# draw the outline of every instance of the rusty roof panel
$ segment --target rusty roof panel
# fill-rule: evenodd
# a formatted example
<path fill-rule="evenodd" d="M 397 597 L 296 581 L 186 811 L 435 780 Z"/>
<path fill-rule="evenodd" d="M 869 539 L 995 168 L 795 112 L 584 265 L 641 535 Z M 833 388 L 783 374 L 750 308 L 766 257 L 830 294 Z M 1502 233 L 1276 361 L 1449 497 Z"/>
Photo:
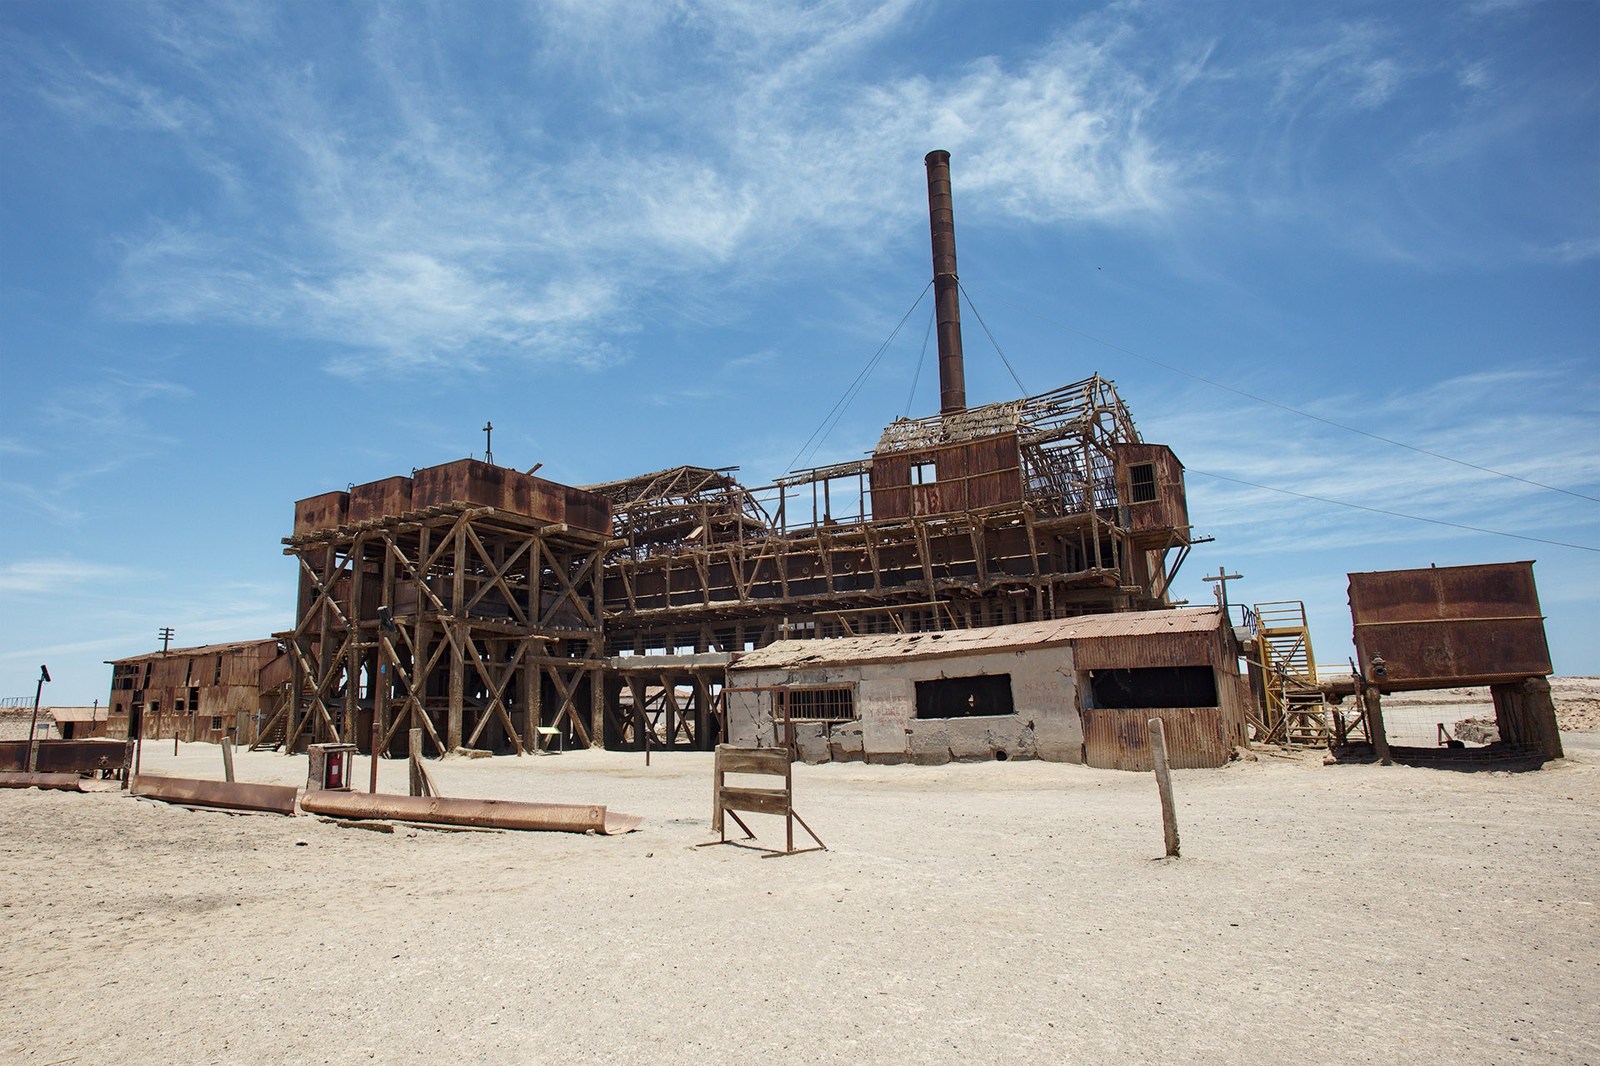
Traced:
<path fill-rule="evenodd" d="M 1387 673 L 1383 688 L 1393 690 L 1494 683 L 1550 674 L 1553 670 L 1530 561 L 1507 563 L 1349 574 L 1349 595 L 1358 659 L 1365 668 L 1375 655 L 1384 659 Z"/>
<path fill-rule="evenodd" d="M 815 640 L 783 640 L 748 653 L 735 662 L 733 669 L 787 669 L 852 663 L 898 661 L 1044 647 L 1072 643 L 1082 647 L 1096 641 L 1143 637 L 1165 653 L 1166 639 L 1175 636 L 1186 646 L 1196 634 L 1214 634 L 1223 623 L 1216 608 L 1202 608 L 1087 615 L 1077 617 L 964 630 Z"/>

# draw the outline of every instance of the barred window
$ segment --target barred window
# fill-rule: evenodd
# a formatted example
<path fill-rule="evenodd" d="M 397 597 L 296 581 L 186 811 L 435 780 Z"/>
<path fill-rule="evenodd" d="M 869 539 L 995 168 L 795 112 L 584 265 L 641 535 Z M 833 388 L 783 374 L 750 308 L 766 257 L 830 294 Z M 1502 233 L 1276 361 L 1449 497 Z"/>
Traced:
<path fill-rule="evenodd" d="M 1142 503 L 1155 502 L 1158 498 L 1154 463 L 1142 463 L 1129 466 L 1131 497 L 1131 503 Z"/>
<path fill-rule="evenodd" d="M 786 689 L 774 694 L 774 716 L 781 720 L 784 716 L 784 707 L 787 702 L 788 717 L 794 721 L 837 722 L 854 720 L 856 716 L 853 687 L 836 687 L 800 689 Z"/>

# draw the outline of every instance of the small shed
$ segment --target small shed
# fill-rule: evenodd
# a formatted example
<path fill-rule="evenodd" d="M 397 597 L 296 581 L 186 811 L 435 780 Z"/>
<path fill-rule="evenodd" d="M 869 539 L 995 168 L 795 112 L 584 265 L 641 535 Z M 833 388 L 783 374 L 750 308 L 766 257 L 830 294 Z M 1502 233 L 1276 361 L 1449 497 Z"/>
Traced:
<path fill-rule="evenodd" d="M 60 736 L 66 740 L 106 737 L 109 707 L 96 704 L 91 706 L 60 706 L 48 708 L 48 712 L 55 722 Z"/>
<path fill-rule="evenodd" d="M 1223 613 L 1211 608 L 1105 614 L 978 629 L 776 643 L 741 656 L 730 666 L 725 716 L 730 743 L 751 745 L 791 743 L 805 761 L 855 760 L 936 764 L 957 760 L 1037 758 L 1125 769 L 1150 768 L 1146 722 L 1159 716 L 1166 724 L 1173 767 L 1217 766 L 1232 758 L 1234 746 L 1246 743 L 1246 706 L 1233 633 Z"/>

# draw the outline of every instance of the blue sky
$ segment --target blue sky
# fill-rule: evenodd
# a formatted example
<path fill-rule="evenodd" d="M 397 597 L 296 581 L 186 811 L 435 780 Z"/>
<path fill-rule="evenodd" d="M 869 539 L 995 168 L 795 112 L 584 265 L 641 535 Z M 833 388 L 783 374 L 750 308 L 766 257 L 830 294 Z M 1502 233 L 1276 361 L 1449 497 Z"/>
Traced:
<path fill-rule="evenodd" d="M 923 154 L 951 151 L 961 281 L 1023 386 L 1036 393 L 1098 372 L 1114 380 L 1147 439 L 1168 443 L 1189 467 L 1190 512 L 1200 535 L 1177 592 L 1202 603 L 1218 566 L 1240 574 L 1235 601 L 1306 600 L 1319 659 L 1341 665 L 1349 652 L 1347 571 L 1533 559 L 1558 673 L 1600 674 L 1600 247 L 1600 6 L 1594 3 L 1168 4 L 969 3 L 159 3 L 10 0 L 0 4 L 0 538 L 0 695 L 31 695 L 40 661 L 52 667 L 47 702 L 104 700 L 112 658 L 148 651 L 171 625 L 181 646 L 261 636 L 292 625 L 295 568 L 280 552 L 296 499 L 476 453 L 492 419 L 496 461 L 581 485 L 682 463 L 739 467 L 750 485 L 782 475 L 930 277 Z M 857 458 L 892 418 L 938 410 L 924 299 L 809 463 Z M 993 344 L 965 313 L 969 403 L 1019 395 Z M 1287 495 L 1272 488 L 1431 519 L 1433 524 Z M 1357 427 L 1521 482 L 1339 428 Z"/>

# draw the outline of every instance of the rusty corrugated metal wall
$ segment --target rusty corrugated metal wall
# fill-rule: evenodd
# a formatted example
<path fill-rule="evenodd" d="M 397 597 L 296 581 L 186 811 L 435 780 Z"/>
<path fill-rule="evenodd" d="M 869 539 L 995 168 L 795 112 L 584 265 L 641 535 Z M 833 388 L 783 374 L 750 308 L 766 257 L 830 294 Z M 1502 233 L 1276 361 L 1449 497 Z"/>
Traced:
<path fill-rule="evenodd" d="M 1518 681 L 1528 677 L 1550 675 L 1552 668 L 1531 562 L 1489 564 L 1349 574 L 1349 597 L 1354 629 L 1354 641 L 1363 669 L 1376 655 L 1386 661 L 1385 691 Z"/>
<path fill-rule="evenodd" d="M 1222 766 L 1232 757 L 1233 744 L 1225 734 L 1221 709 L 1214 708 L 1111 709 L 1086 707 L 1082 713 L 1086 764 L 1098 768 L 1149 772 L 1153 767 L 1149 741 L 1148 719 L 1162 719 L 1167 741 L 1169 766 L 1174 769 Z"/>

